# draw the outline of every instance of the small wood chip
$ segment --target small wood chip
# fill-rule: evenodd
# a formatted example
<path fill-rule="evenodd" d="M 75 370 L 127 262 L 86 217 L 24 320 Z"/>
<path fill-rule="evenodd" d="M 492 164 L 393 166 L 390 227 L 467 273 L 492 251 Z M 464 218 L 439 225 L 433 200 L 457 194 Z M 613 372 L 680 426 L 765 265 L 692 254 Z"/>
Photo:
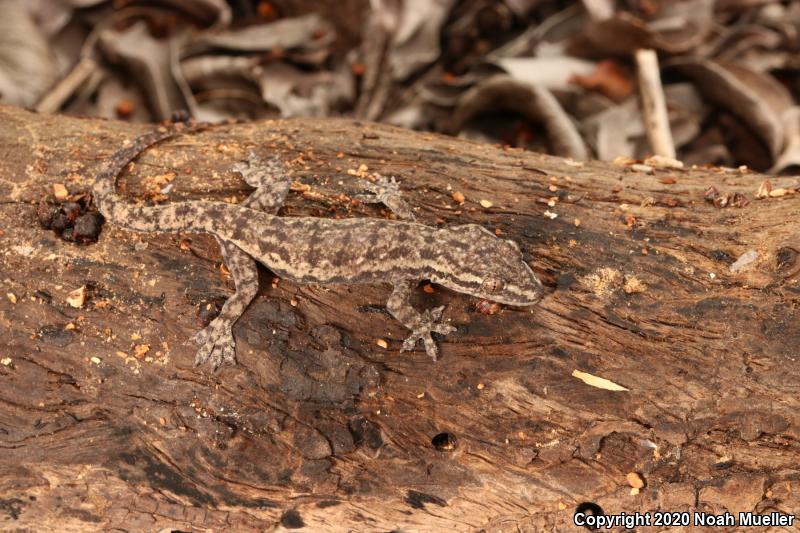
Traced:
<path fill-rule="evenodd" d="M 13 304 L 16 304 L 17 302 L 17 298 L 15 294 L 11 293 L 7 293 L 7 297 L 9 301 Z"/>
<path fill-rule="evenodd" d="M 644 481 L 638 473 L 634 472 L 629 472 L 626 476 L 626 480 L 630 486 L 636 489 L 640 489 L 644 487 Z"/>
<path fill-rule="evenodd" d="M 452 197 L 454 201 L 460 204 L 465 202 L 465 197 L 461 192 L 455 191 L 452 193 Z"/>
<path fill-rule="evenodd" d="M 98 357 L 96 356 L 92 356 L 90 360 L 91 360 L 92 363 L 96 364 L 100 364 L 102 360 Z"/>
<path fill-rule="evenodd" d="M 627 391 L 630 390 L 609 380 L 580 371 L 576 369 L 572 372 L 572 376 L 579 379 L 588 385 L 598 388 L 611 391 Z"/>
<path fill-rule="evenodd" d="M 60 183 L 55 183 L 57 184 L 53 184 L 53 191 L 54 197 L 58 200 L 64 200 L 70 195 L 67 189 L 64 185 Z"/>
<path fill-rule="evenodd" d="M 75 308 L 79 308 L 82 307 L 86 300 L 86 286 L 83 286 L 78 289 L 74 290 L 67 295 L 66 301 L 69 305 Z"/>
<path fill-rule="evenodd" d="M 780 197 L 784 196 L 788 194 L 792 194 L 794 191 L 788 189 L 782 188 L 777 188 L 770 191 L 769 194 L 770 197 Z"/>
<path fill-rule="evenodd" d="M 377 339 L 376 340 L 376 344 L 380 347 L 386 349 L 388 348 L 388 343 L 383 339 L 379 339 L 381 338 Z"/>
<path fill-rule="evenodd" d="M 146 344 L 140 344 L 134 346 L 134 355 L 138 358 L 140 358 L 150 351 L 150 346 Z"/>
<path fill-rule="evenodd" d="M 768 179 L 760 183 L 756 196 L 759 199 L 768 197 L 772 189 L 771 183 Z"/>
<path fill-rule="evenodd" d="M 654 155 L 649 157 L 644 160 L 644 164 L 657 168 L 683 169 L 684 165 L 682 161 L 670 157 L 659 155 Z"/>
<path fill-rule="evenodd" d="M 647 286 L 637 278 L 634 276 L 626 276 L 623 286 L 623 290 L 628 294 L 641 293 L 647 291 Z"/>
<path fill-rule="evenodd" d="M 634 164 L 630 166 L 631 169 L 638 172 L 649 173 L 647 174 L 653 173 L 654 170 L 652 166 L 643 164 Z"/>
<path fill-rule="evenodd" d="M 0 364 L 7 366 L 11 365 L 12 361 L 13 360 L 9 357 L 4 357 L 6 358 L 0 359 Z"/>
<path fill-rule="evenodd" d="M 480 205 L 485 208 L 490 208 L 494 205 L 493 204 L 492 202 L 488 200 L 483 199 L 481 200 L 480 201 Z"/>

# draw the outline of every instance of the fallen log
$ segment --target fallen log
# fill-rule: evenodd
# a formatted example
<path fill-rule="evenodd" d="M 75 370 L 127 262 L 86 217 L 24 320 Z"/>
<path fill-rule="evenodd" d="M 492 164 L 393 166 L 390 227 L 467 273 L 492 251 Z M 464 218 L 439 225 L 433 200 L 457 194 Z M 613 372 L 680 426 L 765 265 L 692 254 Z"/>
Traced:
<path fill-rule="evenodd" d="M 263 530 L 350 531 L 583 531 L 572 522 L 576 511 L 610 514 L 663 511 L 794 513 L 800 506 L 800 419 L 798 415 L 800 314 L 796 181 L 776 178 L 755 198 L 763 177 L 741 169 L 675 169 L 574 161 L 350 120 L 292 120 L 223 125 L 167 141 L 145 152 L 122 176 L 119 189 L 132 199 L 241 201 L 251 190 L 231 168 L 251 151 L 288 161 L 296 181 L 281 216 L 389 217 L 386 209 L 351 201 L 362 173 L 398 175 L 406 200 L 426 225 L 476 223 L 519 243 L 548 290 L 540 306 L 504 309 L 423 282 L 416 294 L 419 309 L 446 304 L 445 317 L 458 331 L 440 339 L 440 361 L 433 363 L 422 350 L 398 353 L 407 331 L 384 312 L 388 286 L 308 286 L 277 279 L 263 268 L 260 295 L 234 329 L 239 363 L 213 372 L 193 364 L 199 310 L 233 292 L 214 239 L 205 235 L 135 234 L 106 223 L 96 244 L 69 243 L 37 224 L 37 206 L 42 199 L 89 192 L 93 175 L 109 155 L 148 126 L 32 113 L 0 106 L 0 281 L 0 513 L 5 528 L 64 531 Z"/>

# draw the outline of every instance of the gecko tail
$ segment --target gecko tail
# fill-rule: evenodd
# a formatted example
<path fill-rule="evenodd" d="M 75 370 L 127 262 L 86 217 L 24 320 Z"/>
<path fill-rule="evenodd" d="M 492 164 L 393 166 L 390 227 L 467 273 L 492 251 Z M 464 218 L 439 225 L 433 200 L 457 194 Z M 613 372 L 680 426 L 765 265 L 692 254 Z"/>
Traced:
<path fill-rule="evenodd" d="M 101 214 L 108 220 L 116 224 L 135 231 L 150 231 L 169 230 L 173 228 L 158 227 L 158 223 L 160 207 L 135 206 L 116 193 L 116 181 L 118 176 L 126 166 L 145 150 L 158 143 L 183 133 L 201 129 L 205 125 L 189 123 L 175 123 L 166 126 L 162 126 L 137 138 L 132 142 L 112 155 L 102 169 L 96 176 L 92 190 L 95 203 Z"/>

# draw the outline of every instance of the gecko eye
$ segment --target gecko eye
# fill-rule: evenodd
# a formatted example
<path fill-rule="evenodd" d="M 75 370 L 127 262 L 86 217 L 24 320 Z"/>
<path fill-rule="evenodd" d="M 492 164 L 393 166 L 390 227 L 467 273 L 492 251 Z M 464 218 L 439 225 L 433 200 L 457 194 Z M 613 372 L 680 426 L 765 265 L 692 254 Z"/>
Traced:
<path fill-rule="evenodd" d="M 504 282 L 500 280 L 492 278 L 486 278 L 482 283 L 481 287 L 484 292 L 490 293 L 494 293 L 498 292 L 504 288 Z"/>

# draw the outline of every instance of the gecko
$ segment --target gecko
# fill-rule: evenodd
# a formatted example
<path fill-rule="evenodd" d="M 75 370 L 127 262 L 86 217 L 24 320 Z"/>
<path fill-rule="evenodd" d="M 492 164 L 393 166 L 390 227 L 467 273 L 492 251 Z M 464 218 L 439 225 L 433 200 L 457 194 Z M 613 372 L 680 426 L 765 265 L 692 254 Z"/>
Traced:
<path fill-rule="evenodd" d="M 413 216 L 403 220 L 362 218 L 336 219 L 303 216 L 283 217 L 276 214 L 288 193 L 289 181 L 281 173 L 276 159 L 259 169 L 254 159 L 234 167 L 255 190 L 243 203 L 237 204 L 200 200 L 151 206 L 132 204 L 116 193 L 116 179 L 126 166 L 149 147 L 185 132 L 197 131 L 201 126 L 176 123 L 144 134 L 114 153 L 96 174 L 92 189 L 94 201 L 101 214 L 113 224 L 135 232 L 156 232 L 206 233 L 214 236 L 220 245 L 224 261 L 234 280 L 235 292 L 226 302 L 217 317 L 193 338 L 200 345 L 194 364 L 208 363 L 215 369 L 224 363 L 235 364 L 235 344 L 231 329 L 258 292 L 257 263 L 261 263 L 278 277 L 302 284 L 391 284 L 392 290 L 385 305 L 388 313 L 412 333 L 402 343 L 401 351 L 411 351 L 421 341 L 429 357 L 436 361 L 439 352 L 431 333 L 446 335 L 456 330 L 453 326 L 441 323 L 444 306 L 419 312 L 410 303 L 414 288 L 425 279 L 454 291 L 512 306 L 532 306 L 540 300 L 544 292 L 541 282 L 525 261 L 517 242 L 500 238 L 480 225 L 467 224 L 444 227 L 433 227 L 413 221 Z M 393 180 L 375 188 L 376 201 L 396 200 L 397 184 Z"/>

